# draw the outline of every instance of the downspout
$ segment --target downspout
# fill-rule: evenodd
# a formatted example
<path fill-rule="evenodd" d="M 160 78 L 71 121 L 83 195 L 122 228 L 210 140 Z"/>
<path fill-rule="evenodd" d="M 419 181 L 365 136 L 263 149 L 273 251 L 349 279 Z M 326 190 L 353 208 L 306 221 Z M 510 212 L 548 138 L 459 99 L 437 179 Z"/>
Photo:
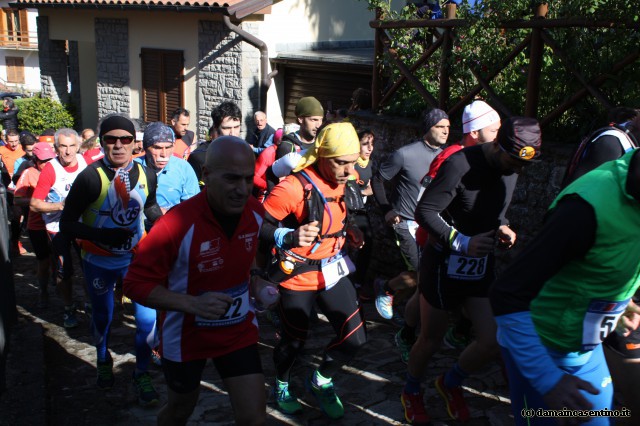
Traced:
<path fill-rule="evenodd" d="M 246 42 L 259 49 L 261 54 L 260 59 L 260 71 L 261 75 L 260 86 L 260 107 L 266 114 L 267 100 L 267 93 L 273 78 L 277 75 L 278 71 L 276 70 L 268 73 L 269 63 L 268 49 L 266 43 L 258 38 L 237 26 L 231 23 L 230 17 L 224 14 L 223 19 L 226 26 L 233 32 L 237 34 Z"/>

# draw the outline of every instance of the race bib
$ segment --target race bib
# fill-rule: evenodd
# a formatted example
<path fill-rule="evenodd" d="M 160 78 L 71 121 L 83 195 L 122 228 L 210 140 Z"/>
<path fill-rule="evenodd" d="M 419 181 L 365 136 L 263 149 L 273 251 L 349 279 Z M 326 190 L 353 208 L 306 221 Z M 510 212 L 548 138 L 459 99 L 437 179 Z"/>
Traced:
<path fill-rule="evenodd" d="M 449 278 L 460 280 L 469 280 L 467 281 L 481 280 L 485 276 L 487 268 L 488 256 L 480 257 L 474 257 L 461 255 L 459 252 L 454 252 L 449 256 L 449 260 L 447 268 L 447 274 Z"/>
<path fill-rule="evenodd" d="M 321 264 L 322 272 L 325 282 L 325 289 L 327 290 L 334 286 L 340 279 L 347 276 L 351 273 L 355 272 L 355 266 L 348 255 L 343 255 L 341 252 L 331 258 L 323 259 Z"/>
<path fill-rule="evenodd" d="M 233 298 L 233 302 L 230 305 L 227 310 L 219 319 L 215 320 L 206 319 L 199 316 L 195 316 L 195 325 L 202 327 L 220 327 L 234 325 L 243 322 L 250 311 L 250 303 L 248 282 L 246 281 L 239 285 L 239 286 L 221 291 Z"/>
<path fill-rule="evenodd" d="M 587 309 L 583 323 L 582 349 L 586 351 L 592 350 L 604 340 L 615 328 L 619 318 L 624 312 L 628 304 L 630 299 L 623 301 L 615 302 L 600 300 L 592 300 Z"/>

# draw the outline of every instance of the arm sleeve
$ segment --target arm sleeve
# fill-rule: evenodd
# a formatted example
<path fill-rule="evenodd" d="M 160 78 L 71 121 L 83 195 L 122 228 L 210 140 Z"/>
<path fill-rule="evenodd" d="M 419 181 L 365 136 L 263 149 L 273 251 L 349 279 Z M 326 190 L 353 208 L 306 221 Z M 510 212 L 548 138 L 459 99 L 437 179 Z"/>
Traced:
<path fill-rule="evenodd" d="M 156 174 L 152 170 L 148 168 L 144 167 L 144 168 L 149 186 L 149 194 L 146 200 L 144 207 L 144 213 L 148 221 L 153 224 L 155 221 L 163 215 L 161 210 L 156 200 L 157 178 Z"/>
<path fill-rule="evenodd" d="M 267 189 L 266 173 L 269 166 L 266 156 L 266 154 L 264 150 L 257 159 L 256 161 L 254 173 L 254 186 L 259 189 L 263 191 Z"/>
<path fill-rule="evenodd" d="M 378 174 L 373 176 L 371 181 L 371 185 L 374 197 L 380 206 L 384 214 L 392 210 L 392 206 L 390 204 L 386 195 L 385 185 L 385 181 L 383 177 Z"/>
<path fill-rule="evenodd" d="M 100 229 L 92 227 L 80 222 L 81 215 L 87 209 L 91 202 L 95 201 L 98 197 L 100 193 L 100 181 L 98 176 L 94 169 L 90 168 L 85 170 L 77 176 L 66 199 L 60 222 L 60 230 L 71 238 L 77 238 L 91 240 L 97 240 L 100 238 L 99 233 Z"/>
<path fill-rule="evenodd" d="M 417 222 L 428 230 L 429 234 L 435 236 L 444 241 L 449 241 L 447 240 L 453 228 L 442 218 L 441 214 L 449 205 L 456 195 L 458 187 L 463 176 L 466 171 L 456 167 L 456 163 L 452 161 L 445 161 L 440 168 L 435 178 L 428 186 L 425 190 L 417 205 L 415 216 Z"/>
<path fill-rule="evenodd" d="M 529 243 L 493 284 L 490 290 L 490 301 L 495 315 L 504 315 L 529 310 L 530 303 L 538 294 L 546 281 L 559 271 L 565 264 L 574 259 L 582 258 L 587 253 L 594 243 L 596 227 L 595 213 L 590 205 L 576 195 L 561 200 L 556 207 L 550 214 L 539 234 Z"/>

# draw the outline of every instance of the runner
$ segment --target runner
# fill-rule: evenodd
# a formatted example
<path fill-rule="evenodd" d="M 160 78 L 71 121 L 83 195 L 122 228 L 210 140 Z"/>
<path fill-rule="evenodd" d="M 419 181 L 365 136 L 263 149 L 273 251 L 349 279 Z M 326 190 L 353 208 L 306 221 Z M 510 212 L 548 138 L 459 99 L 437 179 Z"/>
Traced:
<path fill-rule="evenodd" d="M 278 282 L 281 297 L 278 311 L 283 327 L 282 337 L 274 351 L 274 361 L 276 365 L 276 380 L 275 389 L 278 408 L 286 413 L 296 413 L 302 410 L 300 402 L 289 391 L 291 370 L 307 339 L 310 313 L 315 302 L 326 316 L 337 335 L 327 346 L 321 364 L 307 381 L 307 386 L 327 416 L 333 419 L 341 418 L 345 412 L 342 403 L 336 394 L 332 379 L 342 366 L 349 362 L 366 339 L 365 327 L 354 287 L 347 276 L 355 268 L 344 252 L 346 239 L 357 248 L 362 246 L 362 236 L 357 229 L 348 225 L 346 215 L 345 186 L 360 153 L 360 144 L 354 128 L 350 123 L 336 123 L 325 127 L 318 135 L 312 148 L 307 150 L 294 172 L 275 187 L 263 203 L 267 213 L 260 237 L 276 245 L 276 255 L 268 271 L 269 280 Z M 279 221 L 285 226 L 279 228 Z"/>
<path fill-rule="evenodd" d="M 376 294 L 376 310 L 385 319 L 394 319 L 394 294 L 403 290 L 405 294 L 409 293 L 410 298 L 406 305 L 404 318 L 396 314 L 397 321 L 404 324 L 394 338 L 401 351 L 401 358 L 406 364 L 408 357 L 408 353 L 415 339 L 415 334 L 419 321 L 419 303 L 416 274 L 419 267 L 419 254 L 415 238 L 415 233 L 418 226 L 414 219 L 414 214 L 418 200 L 422 180 L 427 173 L 432 160 L 440 153 L 448 138 L 450 126 L 449 118 L 445 112 L 439 109 L 433 109 L 423 115 L 423 135 L 422 139 L 399 148 L 382 164 L 372 180 L 373 193 L 385 216 L 385 222 L 393 228 L 399 248 L 407 269 L 390 280 L 377 279 L 374 283 Z M 385 185 L 393 179 L 395 184 L 389 201 Z"/>
<path fill-rule="evenodd" d="M 246 142 L 234 136 L 224 136 L 213 141 L 209 147 L 203 169 L 204 191 L 175 207 L 153 227 L 148 237 L 143 241 L 124 281 L 124 293 L 134 300 L 162 311 L 160 318 L 160 347 L 163 368 L 168 387 L 168 401 L 158 414 L 158 425 L 186 424 L 197 403 L 202 372 L 208 359 L 212 359 L 228 391 L 237 424 L 264 424 L 266 415 L 265 382 L 257 347 L 258 332 L 254 309 L 250 304 L 250 272 L 258 244 L 258 237 L 264 211 L 259 202 L 250 196 L 254 169 L 254 154 Z"/>
<path fill-rule="evenodd" d="M 461 354 L 457 363 L 445 374 L 438 377 L 435 382 L 436 391 L 444 398 L 449 416 L 460 421 L 467 421 L 470 415 L 462 394 L 461 382 L 471 373 L 481 368 L 498 355 L 498 347 L 495 338 L 495 327 L 488 299 L 488 289 L 494 277 L 494 241 L 499 240 L 504 248 L 512 248 L 517 236 L 509 227 L 505 214 L 509 206 L 519 172 L 540 156 L 541 135 L 538 122 L 533 118 L 514 117 L 507 120 L 501 128 L 496 141 L 465 149 L 451 156 L 442 166 L 436 177 L 425 190 L 416 210 L 416 220 L 429 231 L 429 241 L 423 252 L 420 267 L 420 291 L 421 333 L 411 351 L 408 366 L 407 380 L 401 398 L 406 420 L 413 424 L 427 424 L 430 420 L 424 406 L 421 381 L 429 361 L 440 347 L 448 326 L 448 312 L 462 305 L 472 320 L 476 338 Z"/>
<path fill-rule="evenodd" d="M 156 176 L 152 171 L 132 161 L 132 154 L 135 129 L 133 124 L 128 118 L 118 115 L 109 115 L 102 120 L 97 131 L 106 157 L 95 162 L 79 175 L 66 200 L 61 220 L 61 231 L 70 238 L 79 238 L 82 251 L 83 272 L 93 308 L 91 324 L 97 352 L 97 376 L 96 385 L 101 389 L 110 389 L 114 384 L 113 361 L 108 349 L 109 337 L 114 305 L 114 288 L 117 280 L 123 279 L 138 243 L 144 236 L 143 216 L 153 223 L 162 213 L 156 203 Z M 148 370 L 151 354 L 147 339 L 152 334 L 155 321 L 155 314 L 142 315 L 153 310 L 134 304 L 136 315 L 136 367 L 133 377 L 140 405 L 152 405 L 158 403 L 158 395 L 152 385 Z"/>
<path fill-rule="evenodd" d="M 48 284 L 50 276 L 51 266 L 51 252 L 49 246 L 49 241 L 44 221 L 39 213 L 31 212 L 28 216 L 27 230 L 37 261 L 37 271 L 36 275 L 38 282 L 38 286 L 40 290 L 38 306 L 45 309 L 48 305 Z M 33 192 L 36 187 L 42 170 L 49 161 L 57 156 L 49 143 L 38 142 L 33 145 L 33 152 L 35 165 L 25 170 L 22 174 L 16 185 L 15 196 L 15 204 L 19 206 L 29 206 Z"/>
<path fill-rule="evenodd" d="M 640 263 L 636 255 L 640 250 L 640 151 L 634 150 L 618 160 L 606 163 L 576 180 L 561 192 L 551 205 L 544 227 L 492 286 L 491 302 L 498 326 L 498 339 L 509 376 L 511 403 L 515 421 L 519 425 L 546 425 L 570 420 L 522 416 L 525 408 L 534 413 L 540 408 L 579 410 L 612 409 L 614 391 L 601 343 L 613 331 L 627 337 L 640 324 L 640 308 L 630 300 L 640 284 Z M 614 421 L 609 417 L 587 417 L 572 420 L 574 424 L 609 425 Z"/>
<path fill-rule="evenodd" d="M 78 326 L 75 305 L 72 298 L 73 278 L 73 267 L 71 255 L 72 239 L 60 231 L 60 219 L 68 195 L 77 177 L 87 166 L 81 154 L 77 154 L 79 146 L 79 137 L 75 130 L 63 128 L 55 132 L 54 138 L 57 157 L 45 165 L 39 177 L 37 185 L 32 195 L 30 206 L 32 212 L 42 214 L 51 243 L 51 247 L 57 261 L 56 268 L 56 286 L 63 300 L 64 305 L 63 324 L 65 328 L 74 328 Z"/>

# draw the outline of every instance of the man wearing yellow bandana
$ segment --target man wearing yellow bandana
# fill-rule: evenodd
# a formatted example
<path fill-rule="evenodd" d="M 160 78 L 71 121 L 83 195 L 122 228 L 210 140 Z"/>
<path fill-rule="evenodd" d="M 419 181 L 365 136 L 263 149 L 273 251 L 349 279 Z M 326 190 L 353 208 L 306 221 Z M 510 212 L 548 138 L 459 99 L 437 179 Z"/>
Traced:
<path fill-rule="evenodd" d="M 353 264 L 346 254 L 346 242 L 356 247 L 362 245 L 361 233 L 349 224 L 347 213 L 349 201 L 345 194 L 345 186 L 360 153 L 360 143 L 355 130 L 350 123 L 337 123 L 326 126 L 318 135 L 313 146 L 308 149 L 290 175 L 276 186 L 264 202 L 266 213 L 260 236 L 275 245 L 275 255 L 268 272 L 268 279 L 279 283 L 280 297 L 278 311 L 282 324 L 282 338 L 273 352 L 276 366 L 276 398 L 279 409 L 290 414 L 302 411 L 301 403 L 288 391 L 291 369 L 307 338 L 310 314 L 314 303 L 318 305 L 338 334 L 327 346 L 321 364 L 305 383 L 327 416 L 336 420 L 344 415 L 344 409 L 334 390 L 332 378 L 341 367 L 353 358 L 359 347 L 366 342 L 365 328 L 355 290 L 348 277 L 354 269 Z"/>

